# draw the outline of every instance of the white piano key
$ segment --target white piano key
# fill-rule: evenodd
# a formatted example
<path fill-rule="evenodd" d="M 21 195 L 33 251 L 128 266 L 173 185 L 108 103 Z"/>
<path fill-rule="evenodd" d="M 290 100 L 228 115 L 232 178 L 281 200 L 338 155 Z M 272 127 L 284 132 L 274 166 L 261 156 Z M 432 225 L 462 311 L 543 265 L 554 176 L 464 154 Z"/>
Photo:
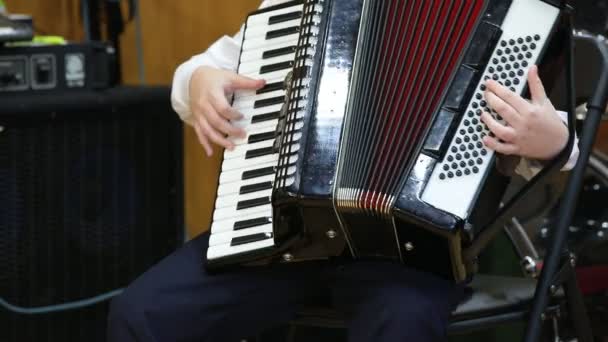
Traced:
<path fill-rule="evenodd" d="M 271 204 L 266 204 L 268 205 L 263 205 L 249 208 L 240 210 L 236 210 L 236 205 L 222 208 L 218 208 L 214 211 L 213 218 L 214 222 L 232 217 L 238 217 L 245 216 L 262 213 L 266 215 L 271 212 L 272 208 Z"/>
<path fill-rule="evenodd" d="M 276 162 L 278 159 L 278 153 L 266 155 L 254 158 L 247 159 L 243 156 L 241 157 L 228 160 L 224 160 L 222 164 L 222 172 L 243 168 L 254 165 L 258 165 L 267 163 L 272 162 Z"/>
<path fill-rule="evenodd" d="M 240 145 L 248 144 L 248 140 L 249 140 L 251 136 L 259 134 L 272 133 L 276 132 L 276 125 L 272 126 L 266 126 L 252 125 L 247 127 L 246 131 L 246 135 L 244 138 L 232 137 L 227 138 L 237 146 Z M 277 137 L 275 133 L 275 137 L 270 138 L 273 140 Z M 269 140 L 271 139 L 266 139 Z"/>
<path fill-rule="evenodd" d="M 299 19 L 295 19 L 278 23 L 272 25 L 264 24 L 258 24 L 248 25 L 247 29 L 245 33 L 245 40 L 255 39 L 259 37 L 265 37 L 268 32 L 294 27 L 300 27 L 302 21 L 300 17 Z"/>
<path fill-rule="evenodd" d="M 209 246 L 214 246 L 224 244 L 230 244 L 233 238 L 257 234 L 262 234 L 269 233 L 268 239 L 272 237 L 273 229 L 272 224 L 268 224 L 261 226 L 244 229 L 228 231 L 219 233 L 215 233 L 211 234 L 209 241 Z"/>
<path fill-rule="evenodd" d="M 258 72 L 263 66 L 267 66 L 285 62 L 294 61 L 295 59 L 295 53 L 290 53 L 292 54 L 288 54 L 276 57 L 258 60 L 249 61 L 245 63 L 241 63 L 239 67 L 239 74 L 249 74 L 253 72 Z"/>
<path fill-rule="evenodd" d="M 236 158 L 229 160 L 225 160 L 222 164 L 222 172 L 231 171 L 264 164 L 272 162 L 276 163 L 278 160 L 278 153 L 274 153 L 276 154 L 266 155 L 249 159 L 245 159 L 245 157 Z M 298 159 L 298 154 L 296 153 L 289 157 L 289 164 L 295 163 Z"/>
<path fill-rule="evenodd" d="M 250 40 L 244 40 L 242 49 L 245 51 L 253 49 L 265 48 L 269 50 L 281 47 L 282 46 L 289 46 L 297 43 L 299 38 L 300 33 L 294 33 L 281 36 L 268 39 L 264 37 L 257 37 Z"/>
<path fill-rule="evenodd" d="M 239 111 L 244 117 L 241 119 L 232 121 L 232 124 L 237 127 L 242 128 L 246 127 L 247 125 L 251 124 L 251 120 L 254 116 L 277 112 L 281 110 L 283 104 L 276 104 L 271 106 L 265 107 L 246 109 Z"/>
<path fill-rule="evenodd" d="M 220 185 L 232 182 L 239 181 L 243 179 L 243 173 L 245 172 L 263 169 L 270 167 L 276 166 L 276 161 L 266 163 L 262 164 L 252 165 L 246 167 L 233 170 L 224 172 L 221 172 L 219 181 Z"/>
<path fill-rule="evenodd" d="M 278 119 L 271 119 L 273 120 L 268 120 L 253 124 L 250 124 L 243 127 L 247 135 L 245 139 L 232 137 L 228 139 L 237 145 L 243 144 L 243 140 L 246 142 L 250 135 L 263 132 L 276 131 L 278 123 Z M 234 126 L 239 126 L 238 124 Z"/>
<path fill-rule="evenodd" d="M 235 92 L 234 97 L 234 101 L 241 100 L 248 98 L 254 97 L 262 94 L 257 94 L 257 90 L 239 90 Z M 284 89 L 273 90 L 275 91 L 279 91 L 280 90 L 284 92 L 286 90 Z M 276 82 L 267 82 L 269 81 L 266 82 L 267 84 L 274 83 Z M 282 83 L 285 81 L 283 80 L 280 82 Z"/>
<path fill-rule="evenodd" d="M 270 223 L 272 222 L 272 213 L 256 213 L 246 216 L 240 215 L 237 217 L 233 217 L 217 221 L 213 221 L 211 228 L 211 234 L 225 232 L 234 230 L 236 223 L 241 222 L 252 220 L 263 219 Z"/>
<path fill-rule="evenodd" d="M 240 202 L 245 201 L 261 198 L 270 197 L 272 193 L 272 189 L 267 189 L 269 190 L 264 190 L 246 194 L 240 195 L 242 194 L 229 194 L 222 196 L 218 196 L 215 203 L 215 207 L 216 209 L 228 207 L 232 205 L 236 205 Z"/>
<path fill-rule="evenodd" d="M 241 121 L 233 123 L 234 126 L 237 127 L 244 129 L 247 132 L 251 130 L 272 130 L 276 129 L 278 123 L 278 119 L 273 119 L 262 121 L 255 123 L 256 124 L 251 123 L 251 118 L 246 118 L 247 122 L 243 122 Z"/>
<path fill-rule="evenodd" d="M 217 191 L 217 196 L 224 196 L 234 194 L 238 194 L 241 190 L 241 188 L 245 186 L 263 183 L 268 182 L 273 182 L 275 178 L 274 174 L 268 175 L 256 178 L 249 179 L 245 180 L 240 180 L 228 183 L 220 184 Z"/>
<path fill-rule="evenodd" d="M 293 53 L 285 54 L 279 56 L 262 59 L 263 58 L 253 60 L 245 61 L 246 62 L 241 61 L 239 68 L 239 72 L 243 72 L 244 70 L 248 70 L 252 68 L 257 69 L 261 68 L 262 66 L 266 66 L 284 62 L 289 61 L 294 61 L 296 57 L 295 52 Z"/>
<path fill-rule="evenodd" d="M 257 71 L 252 72 L 248 73 L 239 73 L 242 75 L 251 78 L 255 79 L 274 80 L 284 80 L 289 73 L 289 72 L 293 70 L 292 68 L 287 68 L 289 69 L 284 69 L 271 72 L 262 74 Z"/>
<path fill-rule="evenodd" d="M 232 137 L 228 138 L 231 142 L 238 146 L 247 144 L 250 137 L 254 135 L 268 133 L 272 133 L 276 132 L 278 120 L 274 120 L 274 125 L 260 123 L 261 124 L 253 124 L 246 127 L 246 135 L 244 138 Z M 304 124 L 302 121 L 298 121 L 293 124 L 293 126 L 289 126 L 290 130 L 296 131 L 302 129 Z M 295 132 L 293 140 L 299 140 L 301 137 L 301 133 Z M 275 137 L 265 140 L 275 140 L 276 136 Z"/>
<path fill-rule="evenodd" d="M 278 71 L 262 74 L 258 72 L 250 73 L 240 73 L 240 74 L 250 78 L 257 79 L 263 79 L 270 83 L 277 81 L 285 80 L 287 76 L 294 68 L 290 68 L 288 69 L 278 70 Z M 309 67 L 313 64 L 312 60 L 308 59 L 303 63 L 298 63 L 298 65 L 304 65 Z"/>
<path fill-rule="evenodd" d="M 263 141 L 251 144 L 237 145 L 232 151 L 228 150 L 225 150 L 224 155 L 224 159 L 227 160 L 235 158 L 244 157 L 248 151 L 271 147 L 274 145 L 275 142 L 274 139 L 269 141 Z"/>
<path fill-rule="evenodd" d="M 273 25 L 269 25 L 269 21 L 270 17 L 291 13 L 299 11 L 303 11 L 304 5 L 302 4 L 297 4 L 297 5 L 286 7 L 278 10 L 270 11 L 252 15 L 248 17 L 247 22 L 247 27 L 251 26 L 260 25 L 267 25 L 270 27 Z"/>
<path fill-rule="evenodd" d="M 266 248 L 273 247 L 274 245 L 274 238 L 271 238 L 267 240 L 257 241 L 252 243 L 235 246 L 231 246 L 230 244 L 226 244 L 218 245 L 210 247 L 207 251 L 207 258 L 211 260 L 242 253 L 259 250 Z"/>
<path fill-rule="evenodd" d="M 236 99 L 233 103 L 233 108 L 237 110 L 242 113 L 252 109 L 254 109 L 255 102 L 262 100 L 274 98 L 283 98 L 284 100 L 285 94 L 285 90 L 278 90 L 253 96 L 249 96 Z M 264 107 L 269 107 L 268 105 Z"/>
<path fill-rule="evenodd" d="M 273 185 L 275 180 L 276 174 L 272 172 L 272 174 L 262 176 L 243 180 L 241 179 L 230 182 L 226 182 L 218 186 L 217 196 L 219 197 L 235 195 L 238 195 L 243 187 L 265 183 L 270 183 Z M 285 175 L 290 176 L 294 174 L 296 170 L 296 166 L 289 166 Z"/>
<path fill-rule="evenodd" d="M 284 91 L 271 92 L 273 93 L 261 94 L 256 97 L 249 97 L 237 100 L 233 103 L 233 107 L 238 111 L 242 113 L 247 112 L 252 109 L 265 108 L 277 105 L 276 104 L 268 105 L 256 108 L 254 108 L 256 103 L 257 102 L 262 100 L 273 99 L 275 98 L 279 100 L 283 99 L 283 102 L 279 103 L 282 105 L 285 101 Z M 302 98 L 306 98 L 309 93 L 309 88 L 304 88 L 294 92 L 294 96 L 297 95 Z M 283 94 L 280 93 L 283 92 Z"/>
<path fill-rule="evenodd" d="M 254 61 L 262 61 L 270 58 L 264 58 L 264 54 L 273 50 L 287 48 L 296 48 L 299 42 L 295 41 L 291 43 L 284 43 L 272 45 L 272 44 L 265 46 L 258 47 L 251 49 L 242 51 L 240 58 L 240 64 L 242 64 Z M 307 53 L 305 54 L 312 56 L 316 50 L 312 47 L 307 48 Z M 318 38 L 314 37 L 310 37 L 309 41 L 313 46 L 317 44 Z"/>
<path fill-rule="evenodd" d="M 248 62 L 257 61 L 264 61 L 264 53 L 273 49 L 266 47 L 258 47 L 260 48 L 253 49 L 246 51 L 242 51 L 240 58 L 240 63 L 243 64 Z M 296 47 L 298 42 L 294 42 L 291 44 L 283 44 L 282 48 L 292 47 Z"/>

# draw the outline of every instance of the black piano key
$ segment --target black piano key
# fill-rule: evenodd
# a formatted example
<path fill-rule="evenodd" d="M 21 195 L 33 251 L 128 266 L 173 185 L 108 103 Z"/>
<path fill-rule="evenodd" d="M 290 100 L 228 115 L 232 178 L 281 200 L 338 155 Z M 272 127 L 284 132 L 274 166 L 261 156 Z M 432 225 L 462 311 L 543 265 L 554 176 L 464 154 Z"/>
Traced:
<path fill-rule="evenodd" d="M 275 30 L 274 30 L 267 32 L 266 36 L 266 40 L 270 40 L 272 39 L 290 35 L 299 33 L 300 31 L 300 26 L 295 26 L 293 27 L 286 28 Z"/>
<path fill-rule="evenodd" d="M 236 246 L 255 242 L 265 240 L 272 238 L 272 233 L 268 232 L 270 233 L 260 233 L 233 238 L 231 242 L 231 246 Z"/>
<path fill-rule="evenodd" d="M 288 69 L 293 67 L 294 61 L 284 61 L 286 62 L 282 62 L 263 66 L 260 69 L 260 74 L 263 74 L 281 70 Z"/>
<path fill-rule="evenodd" d="M 256 115 L 252 117 L 252 124 L 255 124 L 261 122 L 272 120 L 279 118 L 279 117 L 281 113 L 279 110 L 275 112 L 268 113 Z"/>
<path fill-rule="evenodd" d="M 302 11 L 295 11 L 297 12 L 293 12 L 279 15 L 271 16 L 268 21 L 268 25 L 272 25 L 280 23 L 287 21 L 299 19 L 301 18 L 303 14 Z"/>
<path fill-rule="evenodd" d="M 257 149 L 247 151 L 245 158 L 246 159 L 250 159 L 259 157 L 275 153 L 275 151 L 274 147 L 267 147 L 263 148 Z"/>
<path fill-rule="evenodd" d="M 285 96 L 277 96 L 279 97 L 274 97 L 266 99 L 260 100 L 254 102 L 254 108 L 258 108 L 270 106 L 278 104 L 281 104 L 285 102 Z"/>
<path fill-rule="evenodd" d="M 262 218 L 258 218 L 246 220 L 235 222 L 233 226 L 233 230 L 240 230 L 254 227 L 269 224 L 272 222 L 271 218 L 267 217 L 260 217 Z"/>
<path fill-rule="evenodd" d="M 255 134 L 250 135 L 248 139 L 248 144 L 250 144 L 262 141 L 270 140 L 275 139 L 277 135 L 276 131 L 270 131 L 272 132 L 267 132 L 263 133 Z"/>
<path fill-rule="evenodd" d="M 237 210 L 241 210 L 250 208 L 264 205 L 272 203 L 271 202 L 271 200 L 269 196 L 258 198 L 248 200 L 240 201 L 237 204 Z"/>
<path fill-rule="evenodd" d="M 266 93 L 280 90 L 284 90 L 285 88 L 284 82 L 274 82 L 276 83 L 271 83 L 267 84 L 262 88 L 256 91 L 256 94 L 262 94 Z"/>
<path fill-rule="evenodd" d="M 262 182 L 260 183 L 243 186 L 241 188 L 239 192 L 240 195 L 242 195 L 259 191 L 272 189 L 273 187 L 273 183 L 272 181 L 268 181 L 266 182 Z"/>
<path fill-rule="evenodd" d="M 295 46 L 288 46 L 290 47 L 286 47 L 267 51 L 264 52 L 262 58 L 265 59 L 291 54 L 296 52 L 297 47 Z"/>
<path fill-rule="evenodd" d="M 243 172 L 242 179 L 243 180 L 245 180 L 264 176 L 268 175 L 272 175 L 276 173 L 276 168 L 272 166 L 271 167 L 267 167 Z"/>

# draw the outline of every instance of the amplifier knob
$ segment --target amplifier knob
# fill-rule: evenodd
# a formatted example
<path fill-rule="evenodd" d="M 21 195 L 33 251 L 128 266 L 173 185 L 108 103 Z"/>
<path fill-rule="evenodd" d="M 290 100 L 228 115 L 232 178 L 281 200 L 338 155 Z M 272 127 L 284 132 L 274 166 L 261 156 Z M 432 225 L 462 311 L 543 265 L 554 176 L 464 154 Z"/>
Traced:
<path fill-rule="evenodd" d="M 284 262 L 290 262 L 294 260 L 294 256 L 293 255 L 289 253 L 284 253 L 282 257 Z"/>
<path fill-rule="evenodd" d="M 410 252 L 414 250 L 414 247 L 413 243 L 409 242 L 406 242 L 404 245 L 405 248 L 407 252 Z"/>

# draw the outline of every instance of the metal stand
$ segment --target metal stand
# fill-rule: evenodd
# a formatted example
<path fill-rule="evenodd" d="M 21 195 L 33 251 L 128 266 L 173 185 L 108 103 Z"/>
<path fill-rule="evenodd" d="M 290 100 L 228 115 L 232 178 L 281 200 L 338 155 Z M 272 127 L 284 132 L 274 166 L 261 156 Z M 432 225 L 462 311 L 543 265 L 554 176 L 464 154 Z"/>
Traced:
<path fill-rule="evenodd" d="M 579 193 L 583 183 L 586 168 L 592 149 L 603 113 L 606 107 L 608 96 L 608 46 L 596 40 L 597 49 L 601 55 L 603 63 L 594 94 L 588 104 L 588 114 L 581 133 L 579 146 L 580 154 L 578 162 L 570 176 L 559 210 L 548 251 L 536 290 L 533 306 L 530 313 L 530 319 L 525 336 L 525 342 L 534 342 L 538 340 L 541 330 L 543 314 L 547 306 L 551 289 L 562 285 L 565 291 L 569 309 L 574 325 L 575 330 L 581 342 L 593 341 L 591 334 L 590 323 L 583 304 L 582 295 L 576 281 L 574 270 L 575 260 L 567 251 L 566 242 L 567 231 L 574 214 Z M 569 42 L 568 78 L 569 84 L 573 84 L 572 49 L 572 38 Z M 569 102 L 574 102 L 571 97 Z"/>

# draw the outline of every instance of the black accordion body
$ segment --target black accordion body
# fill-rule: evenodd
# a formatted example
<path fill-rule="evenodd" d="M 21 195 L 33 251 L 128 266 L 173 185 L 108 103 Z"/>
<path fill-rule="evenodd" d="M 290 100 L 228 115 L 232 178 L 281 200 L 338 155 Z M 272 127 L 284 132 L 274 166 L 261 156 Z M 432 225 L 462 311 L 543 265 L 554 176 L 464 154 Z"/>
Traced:
<path fill-rule="evenodd" d="M 484 81 L 493 78 L 520 95 L 526 91 L 527 72 L 531 65 L 550 63 L 555 57 L 555 42 L 563 14 L 558 2 L 535 0 L 389 0 L 312 0 L 292 1 L 251 14 L 247 19 L 238 73 L 267 80 L 266 86 L 258 91 L 236 92 L 233 105 L 246 117 L 233 123 L 249 132 L 245 139 L 235 139 L 236 149 L 224 153 L 207 257 L 207 268 L 216 269 L 237 264 L 257 264 L 325 259 L 349 253 L 355 258 L 383 258 L 461 282 L 474 271 L 463 259 L 462 252 L 495 212 L 504 191 L 504 181 L 494 169 L 494 153 L 483 146 L 482 137 L 490 133 L 479 117 L 486 110 L 501 120 L 484 100 Z"/>

